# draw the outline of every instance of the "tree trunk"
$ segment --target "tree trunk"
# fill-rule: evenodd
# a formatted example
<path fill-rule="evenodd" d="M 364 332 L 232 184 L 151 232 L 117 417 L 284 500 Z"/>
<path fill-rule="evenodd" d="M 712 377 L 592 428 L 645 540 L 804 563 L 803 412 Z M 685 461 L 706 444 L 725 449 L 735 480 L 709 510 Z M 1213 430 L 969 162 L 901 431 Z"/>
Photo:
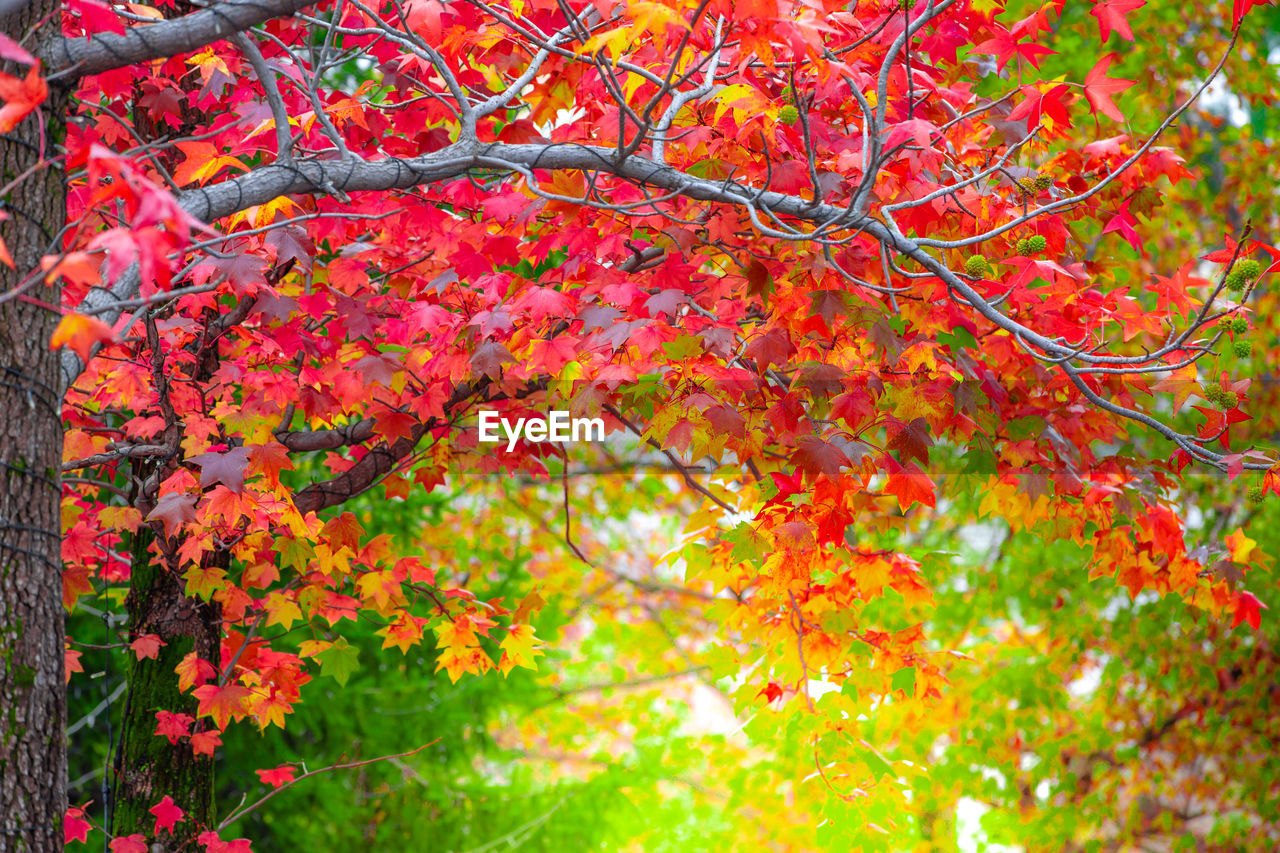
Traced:
<path fill-rule="evenodd" d="M 154 659 L 145 658 L 132 662 L 120 741 L 115 754 L 110 825 L 113 835 L 141 833 L 151 838 L 156 820 L 148 811 L 167 794 L 188 817 L 162 839 L 174 849 L 214 825 L 212 757 L 195 754 L 187 738 L 172 745 L 166 737 L 156 735 L 157 710 L 196 716 L 196 699 L 180 691 L 175 669 L 190 651 L 217 666 L 220 658 L 221 618 L 218 606 L 185 596 L 183 580 L 147 551 L 155 533 L 144 526 L 133 539 L 131 589 L 126 602 L 131 640 L 145 634 L 157 634 L 165 644 Z"/>
<path fill-rule="evenodd" d="M 56 85 L 43 105 L 0 138 L 1 238 L 12 256 L 16 270 L 0 263 L 0 852 L 54 853 L 63 849 L 62 819 L 66 809 L 64 627 L 61 588 L 60 467 L 62 444 L 59 362 L 48 342 L 59 318 L 60 286 L 45 283 L 40 272 L 40 257 L 57 250 L 66 215 L 64 175 L 60 163 L 49 164 L 63 142 L 69 93 Z M 0 19 L 0 31 L 22 40 L 38 22 L 47 19 L 40 32 L 24 43 L 37 54 L 42 42 L 59 36 L 58 2 L 35 0 Z M 5 62 L 4 72 L 25 77 L 28 68 Z M 18 287 L 34 272 L 35 283 L 19 292 Z"/>

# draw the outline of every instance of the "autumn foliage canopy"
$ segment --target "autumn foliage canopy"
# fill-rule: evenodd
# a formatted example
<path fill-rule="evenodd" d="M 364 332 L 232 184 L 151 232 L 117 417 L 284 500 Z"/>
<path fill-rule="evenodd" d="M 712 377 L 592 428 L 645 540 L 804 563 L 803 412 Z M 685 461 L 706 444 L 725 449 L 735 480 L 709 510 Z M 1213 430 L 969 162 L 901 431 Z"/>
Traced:
<path fill-rule="evenodd" d="M 496 735 L 511 750 L 624 756 L 663 715 L 649 699 L 690 707 L 708 691 L 735 725 L 681 774 L 688 796 L 736 816 L 712 849 L 948 849 L 943 816 L 987 782 L 971 766 L 996 767 L 1012 842 L 1047 851 L 1194 837 L 1216 849 L 1274 849 L 1277 772 L 1250 763 L 1275 727 L 1264 710 L 1277 687 L 1267 625 L 1266 508 L 1280 491 L 1267 372 L 1275 358 L 1274 215 L 1261 191 L 1268 130 L 1220 116 L 1205 101 L 1225 86 L 1265 112 L 1267 8 L 1254 0 L 1213 4 L 1196 27 L 1164 0 L 1044 3 L 731 0 L 256 0 L 210 4 L 71 1 L 0 39 L 0 129 L 38 128 L 31 169 L 66 173 L 65 226 L 24 270 L 8 230 L 4 301 L 54 312 L 60 406 L 62 603 L 70 614 L 64 676 L 73 685 L 108 657 L 130 674 L 130 700 L 106 780 L 114 805 L 75 790 L 64 833 L 124 853 L 170 837 L 211 853 L 250 849 L 235 828 L 247 805 L 213 801 L 207 776 L 230 731 L 289 732 L 299 709 L 357 674 L 425 656 L 450 683 L 530 672 L 566 700 Z M 481 410 L 521 419 L 559 409 L 606 422 L 604 443 L 484 445 L 475 428 Z M 608 677 L 652 692 L 599 694 L 582 642 L 610 630 Z M 307 784 L 302 763 L 260 770 L 258 794 Z M 1213 746 L 1179 733 L 1232 719 Z M 1035 680 L 1001 681 L 1027 659 L 1041 662 Z M 1201 810 L 1232 817 L 1214 830 L 1193 823 Z M 29 174 L 4 171 L 5 192 L 20 193 Z M 433 739 L 426 727 L 405 734 L 405 752 Z M 592 772 L 561 761 L 547 778 Z M 379 663 L 356 648 L 370 629 Z M 1078 688 L 1102 672 L 1103 694 Z"/>

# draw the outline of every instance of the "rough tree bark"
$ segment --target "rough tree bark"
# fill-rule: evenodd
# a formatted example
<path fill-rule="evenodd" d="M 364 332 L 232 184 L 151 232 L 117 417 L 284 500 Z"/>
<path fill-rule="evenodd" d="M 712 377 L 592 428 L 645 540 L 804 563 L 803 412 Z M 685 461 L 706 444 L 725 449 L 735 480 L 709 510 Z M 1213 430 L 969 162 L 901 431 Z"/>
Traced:
<path fill-rule="evenodd" d="M 0 264 L 0 852 L 52 853 L 63 848 L 62 820 L 66 807 L 64 629 L 61 587 L 59 466 L 62 454 L 59 360 L 47 345 L 59 317 L 60 287 L 39 275 L 40 258 L 54 248 L 66 221 L 64 174 L 58 164 L 41 156 L 55 151 L 62 141 L 70 93 L 63 87 L 52 86 L 46 103 L 0 138 L 1 236 L 13 257 L 14 269 Z M 60 39 L 57 0 L 33 0 L 0 19 L 0 31 L 21 36 L 40 28 L 25 44 L 39 50 Z M 25 75 L 27 69 L 10 64 L 4 71 Z M 34 270 L 34 283 L 17 290 Z"/>
<path fill-rule="evenodd" d="M 66 220 L 65 176 L 57 156 L 64 137 L 72 90 L 80 75 L 194 49 L 271 18 L 289 14 L 315 0 L 271 0 L 224 3 L 181 19 L 121 35 L 97 34 L 88 39 L 65 40 L 61 34 L 58 0 L 0 3 L 0 30 L 44 60 L 43 73 L 56 75 L 44 104 L 0 139 L 0 235 L 14 260 L 13 268 L 0 263 L 0 853 L 54 853 L 64 848 L 62 821 L 66 810 L 65 631 L 61 591 L 60 465 L 62 460 L 61 395 L 65 386 L 58 355 L 47 345 L 59 318 L 61 286 L 39 275 L 41 258 L 56 251 Z M 158 660 L 136 665 L 118 767 L 143 768 L 120 782 L 113 827 L 139 832 L 144 823 L 137 813 L 148 782 L 164 771 L 190 784 L 165 779 L 165 791 L 188 790 L 180 805 L 192 814 L 191 826 L 210 823 L 209 799 L 211 762 L 174 749 L 162 758 L 144 756 L 152 741 L 169 744 L 153 736 L 156 708 L 181 709 L 170 658 L 192 647 L 216 662 L 216 633 L 209 652 L 210 625 L 219 625 L 217 615 L 204 612 L 172 586 L 179 581 L 146 560 L 134 560 L 140 579 L 130 600 L 131 628 L 173 640 Z M 25 76 L 27 69 L 7 62 L 3 71 Z"/>
<path fill-rule="evenodd" d="M 131 640 L 143 634 L 157 634 L 164 643 L 155 659 L 143 658 L 132 662 L 128 678 L 129 691 L 114 761 L 110 829 L 113 835 L 152 834 L 155 820 L 148 810 L 166 794 L 187 813 L 187 819 L 175 826 L 169 843 L 174 850 L 203 830 L 213 827 L 213 758 L 195 754 L 188 739 L 175 744 L 155 735 L 157 710 L 196 716 L 196 699 L 180 691 L 174 668 L 193 650 L 202 660 L 218 662 L 222 620 L 217 606 L 185 596 L 182 579 L 148 553 L 154 532 L 143 526 L 133 541 L 131 588 L 126 602 Z M 227 552 L 217 552 L 225 567 Z"/>

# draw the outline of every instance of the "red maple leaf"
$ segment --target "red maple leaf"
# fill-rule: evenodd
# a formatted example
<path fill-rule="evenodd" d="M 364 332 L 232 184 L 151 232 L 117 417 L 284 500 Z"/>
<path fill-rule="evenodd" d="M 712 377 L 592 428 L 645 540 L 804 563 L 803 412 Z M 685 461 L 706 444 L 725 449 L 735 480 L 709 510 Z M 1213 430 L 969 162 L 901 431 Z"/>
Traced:
<path fill-rule="evenodd" d="M 761 373 L 766 372 L 771 364 L 783 363 L 796 349 L 785 330 L 780 328 L 775 328 L 762 335 L 752 339 L 745 348 L 744 355 L 755 360 Z"/>
<path fill-rule="evenodd" d="M 181 527 L 183 523 L 192 522 L 196 520 L 195 496 L 185 494 L 171 493 L 160 497 L 152 510 L 145 518 L 149 521 L 160 520 L 163 524 L 166 536 L 173 536 Z"/>
<path fill-rule="evenodd" d="M 160 648 L 166 645 L 156 634 L 146 634 L 139 637 L 130 643 L 130 649 L 136 654 L 138 661 L 144 658 L 153 659 L 157 659 Z"/>
<path fill-rule="evenodd" d="M 887 433 L 889 434 L 887 448 L 898 451 L 900 459 L 905 462 L 916 459 L 923 463 L 928 464 L 928 448 L 934 443 L 930 433 L 929 423 L 923 418 L 916 418 L 908 424 L 891 419 L 886 426 Z"/>
<path fill-rule="evenodd" d="M 108 4 L 97 0 L 66 0 L 65 4 L 68 10 L 78 15 L 81 23 L 87 33 L 109 32 L 124 34 L 124 25 Z"/>
<path fill-rule="evenodd" d="M 1130 41 L 1134 41 L 1134 36 L 1126 19 L 1127 14 L 1145 5 L 1145 0 L 1106 0 L 1096 3 L 1091 13 L 1098 18 L 1102 40 L 1107 41 L 1113 31 L 1122 37 Z"/>
<path fill-rule="evenodd" d="M 780 698 L 785 693 L 781 685 L 771 681 L 763 688 L 758 692 L 757 696 L 764 696 L 767 702 L 772 702 Z"/>
<path fill-rule="evenodd" d="M 9 60 L 28 65 L 35 65 L 37 61 L 34 56 L 18 43 L 7 35 L 0 33 L 0 59 Z"/>
<path fill-rule="evenodd" d="M 886 468 L 889 472 L 884 491 L 897 497 L 900 508 L 904 511 L 916 502 L 931 507 L 935 506 L 935 487 L 931 479 L 912 461 L 903 466 L 886 456 Z"/>
<path fill-rule="evenodd" d="M 1101 234 L 1117 232 L 1138 251 L 1142 251 L 1143 243 L 1133 226 L 1139 223 L 1129 210 L 1130 200 L 1126 199 L 1119 207 L 1115 216 L 1110 219 L 1106 226 L 1102 229 Z"/>
<path fill-rule="evenodd" d="M 221 483 L 237 495 L 243 490 L 245 471 L 251 448 L 240 446 L 221 453 L 209 452 L 190 457 L 188 461 L 201 467 L 200 486 L 204 488 Z"/>
<path fill-rule="evenodd" d="M 206 853 L 251 853 L 250 842 L 246 839 L 238 839 L 231 841 L 222 841 L 214 831 L 210 830 L 200 834 L 197 839 L 206 849 Z"/>
<path fill-rule="evenodd" d="M 1241 590 L 1235 594 L 1233 601 L 1234 607 L 1233 621 L 1231 627 L 1234 628 L 1246 621 L 1254 630 L 1260 629 L 1261 610 L 1270 609 L 1264 604 L 1252 593 Z"/>
<path fill-rule="evenodd" d="M 841 467 L 851 464 L 846 454 L 833 444 L 813 436 L 804 436 L 799 439 L 797 448 L 791 458 L 791 462 L 815 479 L 820 473 L 833 480 L 838 478 Z"/>
<path fill-rule="evenodd" d="M 191 715 L 161 710 L 156 712 L 157 726 L 154 735 L 167 737 L 171 744 L 176 744 L 180 738 L 188 735 L 194 719 Z"/>
<path fill-rule="evenodd" d="M 140 833 L 134 833 L 127 836 L 118 836 L 112 839 L 109 845 L 109 850 L 113 853 L 148 853 L 148 849 L 145 837 Z"/>
<path fill-rule="evenodd" d="M 1055 126 L 1067 127 L 1071 125 L 1066 105 L 1063 100 L 1070 92 L 1070 87 L 1066 84 L 1060 84 L 1043 93 L 1032 85 L 1024 85 L 1021 90 L 1025 98 L 1010 113 L 1008 117 L 1009 123 L 1025 118 L 1028 131 L 1032 130 L 1047 117 Z"/>
<path fill-rule="evenodd" d="M 1233 0 L 1233 30 L 1238 29 L 1244 17 L 1251 8 L 1258 6 L 1269 5 L 1273 0 Z"/>
<path fill-rule="evenodd" d="M 790 475 L 786 475 L 779 472 L 770 472 L 770 475 L 778 491 L 775 501 L 783 501 L 790 495 L 803 491 L 803 471 L 797 470 Z"/>
<path fill-rule="evenodd" d="M 263 783 L 269 785 L 274 788 L 278 788 L 295 780 L 296 769 L 294 766 L 285 764 L 272 769 L 261 770 L 255 770 L 255 772 Z"/>
<path fill-rule="evenodd" d="M 264 444 L 250 446 L 248 460 L 251 468 L 266 475 L 271 482 L 278 483 L 280 470 L 292 470 L 294 466 L 286 447 L 278 442 L 270 441 Z"/>
<path fill-rule="evenodd" d="M 1039 68 L 1039 57 L 1057 52 L 1031 41 L 1018 41 L 1015 35 L 1005 30 L 1000 30 L 993 38 L 976 45 L 973 50 L 974 53 L 994 55 L 997 60 L 997 71 L 1002 71 L 1010 58 L 1016 55 L 1030 62 L 1034 67 Z"/>
<path fill-rule="evenodd" d="M 1163 311 L 1175 306 L 1180 313 L 1186 314 L 1195 303 L 1187 291 L 1191 288 L 1208 285 L 1207 281 L 1191 274 L 1191 265 L 1185 265 L 1171 278 L 1155 275 L 1153 282 L 1147 285 L 1147 290 L 1157 295 L 1157 307 Z"/>
<path fill-rule="evenodd" d="M 219 732 L 212 730 L 195 733 L 191 737 L 191 744 L 193 752 L 198 755 L 213 755 L 217 746 L 221 746 L 221 741 Z"/>
<path fill-rule="evenodd" d="M 165 829 L 171 833 L 176 823 L 185 820 L 185 811 L 177 806 L 169 795 L 165 795 L 162 800 L 148 810 L 155 818 L 155 823 L 153 833 L 158 835 L 161 829 Z"/>
<path fill-rule="evenodd" d="M 83 808 L 67 808 L 64 818 L 64 843 L 68 844 L 74 840 L 87 844 L 87 834 L 91 827 L 89 823 L 83 819 Z"/>
<path fill-rule="evenodd" d="M 1105 73 L 1115 58 L 1115 54 L 1109 54 L 1101 58 L 1085 77 L 1084 92 L 1096 115 L 1099 112 L 1117 121 L 1124 121 L 1124 117 L 1110 97 L 1134 85 L 1134 81 L 1120 78 L 1108 78 Z"/>

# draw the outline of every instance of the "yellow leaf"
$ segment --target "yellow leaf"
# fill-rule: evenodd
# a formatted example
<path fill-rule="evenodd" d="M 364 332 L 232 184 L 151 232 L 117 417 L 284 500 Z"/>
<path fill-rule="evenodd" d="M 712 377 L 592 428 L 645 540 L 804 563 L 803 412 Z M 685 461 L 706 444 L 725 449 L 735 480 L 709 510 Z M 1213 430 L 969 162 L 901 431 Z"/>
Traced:
<path fill-rule="evenodd" d="M 142 520 L 141 512 L 134 507 L 123 507 L 109 506 L 100 510 L 98 518 L 101 524 L 105 527 L 121 531 L 133 532 L 137 530 Z"/>
<path fill-rule="evenodd" d="M 226 573 L 223 569 L 215 567 L 205 568 L 193 566 L 186 571 L 186 592 L 187 596 L 196 595 L 208 602 L 213 594 L 227 586 Z"/>
<path fill-rule="evenodd" d="M 498 666 L 505 677 L 517 665 L 533 670 L 537 669 L 535 658 L 544 654 L 540 649 L 541 643 L 534 635 L 532 625 L 518 625 L 513 627 L 508 635 L 500 645 L 503 654 Z"/>
<path fill-rule="evenodd" d="M 582 55 L 591 55 L 604 48 L 611 61 L 616 61 L 630 41 L 633 27 L 625 26 L 598 33 L 583 44 L 582 48 L 576 52 Z"/>
<path fill-rule="evenodd" d="M 280 625 L 287 629 L 291 627 L 294 622 L 302 618 L 301 610 L 296 603 L 281 592 L 273 592 L 268 596 L 265 604 L 268 615 L 266 626 Z"/>
<path fill-rule="evenodd" d="M 1237 528 L 1234 532 L 1228 535 L 1225 540 L 1228 547 L 1231 560 L 1238 563 L 1249 563 L 1250 556 L 1257 545 L 1256 541 L 1247 537 L 1241 528 Z"/>
<path fill-rule="evenodd" d="M 733 84 L 720 89 L 715 95 L 717 104 L 714 116 L 716 123 L 720 120 L 726 111 L 732 108 L 744 111 L 762 110 L 769 105 L 755 88 L 742 84 Z"/>

